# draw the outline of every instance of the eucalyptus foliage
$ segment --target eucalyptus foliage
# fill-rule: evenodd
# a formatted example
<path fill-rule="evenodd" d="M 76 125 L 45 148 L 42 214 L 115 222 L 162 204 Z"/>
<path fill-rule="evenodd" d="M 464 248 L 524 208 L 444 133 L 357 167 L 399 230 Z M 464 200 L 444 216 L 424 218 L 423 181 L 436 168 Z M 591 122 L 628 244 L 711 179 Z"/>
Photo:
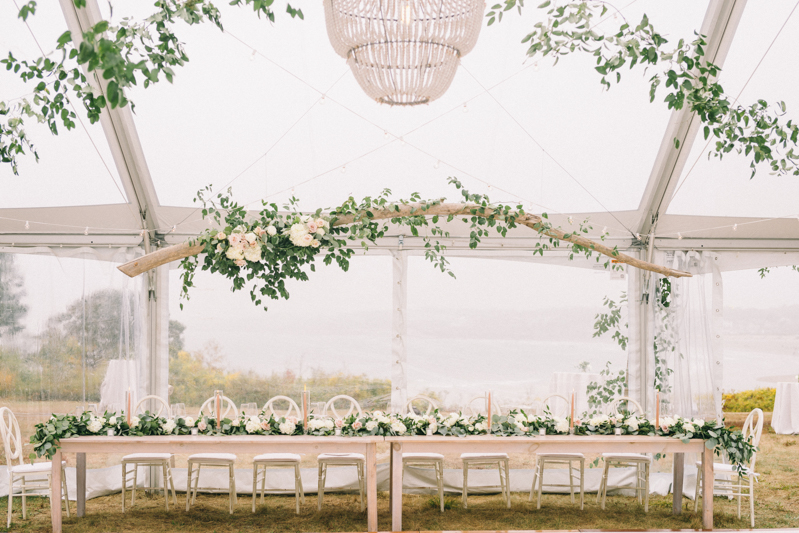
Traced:
<path fill-rule="evenodd" d="M 621 82 L 623 67 L 656 71 L 650 78 L 650 101 L 654 101 L 661 86 L 666 88 L 665 102 L 669 109 L 679 110 L 685 107 L 696 114 L 703 125 L 703 135 L 706 140 L 712 136 L 716 141 L 711 155 L 721 158 L 732 150 L 750 157 L 751 178 L 755 175 L 758 163 L 767 163 L 773 175 L 799 174 L 799 152 L 796 148 L 799 137 L 799 125 L 790 119 L 785 120 L 786 106 L 782 101 L 772 103 L 759 99 L 748 105 L 737 104 L 726 93 L 717 79 L 722 69 L 706 58 L 707 36 L 696 34 L 693 40 L 680 39 L 675 46 L 659 33 L 646 15 L 634 26 L 623 20 L 615 32 L 604 33 L 597 30 L 598 19 L 607 14 L 609 3 L 597 0 L 589 0 L 560 3 L 547 0 L 537 7 L 546 10 L 547 19 L 534 25 L 534 29 L 521 41 L 528 45 L 527 55 L 531 58 L 554 57 L 556 63 L 564 56 L 577 52 L 591 54 L 596 58 L 596 70 L 604 87 L 610 89 L 612 84 Z M 501 19 L 503 13 L 516 7 L 521 12 L 523 0 L 504 0 L 504 4 L 496 4 L 488 10 L 489 24 Z M 679 140 L 674 138 L 675 149 L 679 147 Z"/>
<path fill-rule="evenodd" d="M 308 281 L 310 272 L 315 272 L 317 257 L 326 265 L 336 264 L 344 271 L 348 270 L 349 262 L 357 247 L 366 249 L 388 233 L 389 224 L 407 228 L 411 235 L 420 237 L 424 240 L 425 256 L 437 269 L 454 277 L 445 256 L 446 246 L 443 241 L 451 236 L 441 223 L 455 221 L 467 224 L 470 229 L 469 248 L 476 248 L 482 240 L 494 233 L 504 238 L 510 229 L 517 227 L 517 220 L 526 214 L 523 205 L 512 206 L 491 202 L 486 195 L 470 193 L 456 178 L 449 178 L 449 182 L 460 194 L 463 201 L 461 213 L 444 217 L 430 214 L 430 209 L 443 203 L 445 198 L 424 200 L 416 192 L 406 199 L 390 200 L 391 190 L 385 189 L 375 197 L 368 196 L 357 202 L 352 196 L 335 209 L 301 213 L 298 207 L 298 199 L 292 197 L 282 210 L 274 203 L 262 202 L 262 208 L 255 216 L 233 199 L 231 190 L 213 196 L 210 186 L 198 192 L 196 200 L 202 204 L 202 215 L 209 218 L 214 228 L 208 228 L 189 244 L 202 246 L 201 256 L 189 256 L 181 261 L 182 297 L 188 298 L 198 268 L 225 276 L 231 280 L 233 291 L 241 290 L 249 284 L 252 303 L 265 308 L 265 300 L 289 299 L 287 280 Z M 560 240 L 547 235 L 554 227 L 543 213 L 540 221 L 531 228 L 541 236 L 532 251 L 542 255 L 545 251 L 561 247 Z M 244 235 L 250 240 L 253 248 L 258 247 L 249 260 L 231 251 Z M 590 259 L 596 253 L 588 247 L 568 242 L 571 260 L 578 254 Z M 592 226 L 585 220 L 576 225 L 577 229 L 565 236 L 588 233 Z M 303 235 L 312 235 L 307 244 L 298 244 L 296 230 L 304 224 Z M 389 218 L 374 219 L 378 211 L 396 215 Z M 323 226 L 324 231 L 308 231 L 307 225 L 312 221 L 316 227 Z M 609 258 L 604 267 L 613 268 Z M 596 254 L 597 262 L 603 256 Z"/>

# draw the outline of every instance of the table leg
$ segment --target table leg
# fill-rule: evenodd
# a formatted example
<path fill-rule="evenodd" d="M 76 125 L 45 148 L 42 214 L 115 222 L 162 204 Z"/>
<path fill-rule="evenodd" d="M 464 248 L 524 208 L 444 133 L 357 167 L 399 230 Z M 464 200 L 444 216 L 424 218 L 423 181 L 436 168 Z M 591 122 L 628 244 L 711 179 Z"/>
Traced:
<path fill-rule="evenodd" d="M 86 453 L 76 453 L 76 480 L 77 502 L 77 517 L 85 517 L 86 484 Z"/>
<path fill-rule="evenodd" d="M 394 478 L 393 467 L 394 449 L 392 444 L 389 449 L 389 496 L 389 516 L 393 524 L 393 511 L 392 507 L 393 497 L 393 480 Z"/>
<path fill-rule="evenodd" d="M 402 531 L 402 503 L 403 473 L 402 450 L 402 445 L 399 441 L 392 444 L 392 477 L 391 481 L 392 493 L 391 505 L 392 525 L 392 531 L 397 532 Z"/>
<path fill-rule="evenodd" d="M 59 448 L 55 453 L 52 459 L 51 476 L 51 507 L 52 529 L 53 533 L 62 533 L 62 487 L 61 472 L 62 454 Z"/>
<path fill-rule="evenodd" d="M 713 529 L 713 491 L 715 475 L 714 474 L 713 463 L 714 455 L 712 450 L 705 447 L 703 452 L 702 463 L 703 472 L 702 485 L 703 496 L 702 503 L 702 520 L 704 529 Z"/>
<path fill-rule="evenodd" d="M 683 493 L 684 471 L 684 453 L 674 453 L 673 462 L 673 482 L 672 486 L 673 496 L 673 514 L 677 515 L 681 514 Z"/>
<path fill-rule="evenodd" d="M 371 443 L 366 445 L 366 466 L 367 470 L 366 474 L 367 494 L 367 524 L 369 532 L 378 532 L 377 492 L 376 469 L 376 443 Z"/>

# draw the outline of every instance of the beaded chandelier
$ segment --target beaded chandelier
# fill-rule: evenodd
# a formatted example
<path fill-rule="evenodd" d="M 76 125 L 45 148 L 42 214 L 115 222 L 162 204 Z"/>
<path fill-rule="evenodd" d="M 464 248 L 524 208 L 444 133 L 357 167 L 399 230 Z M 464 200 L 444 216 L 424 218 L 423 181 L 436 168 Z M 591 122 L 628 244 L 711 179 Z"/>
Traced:
<path fill-rule="evenodd" d="M 461 58 L 473 49 L 479 35 L 485 8 L 485 0 L 324 0 L 328 36 L 336 53 L 345 58 L 361 88 L 378 102 L 393 105 L 411 106 L 428 103 L 442 96 L 450 86 Z"/>

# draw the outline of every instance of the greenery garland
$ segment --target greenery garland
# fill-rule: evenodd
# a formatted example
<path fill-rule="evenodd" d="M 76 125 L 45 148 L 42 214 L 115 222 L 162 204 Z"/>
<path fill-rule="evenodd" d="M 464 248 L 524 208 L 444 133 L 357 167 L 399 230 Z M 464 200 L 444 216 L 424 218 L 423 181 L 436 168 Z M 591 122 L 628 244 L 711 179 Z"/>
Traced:
<path fill-rule="evenodd" d="M 51 460 L 62 440 L 73 437 L 106 435 L 109 429 L 119 437 L 138 436 L 189 435 L 195 427 L 200 435 L 210 436 L 253 435 L 278 435 L 289 436 L 305 434 L 302 419 L 297 417 L 278 417 L 262 410 L 258 415 L 242 415 L 221 420 L 217 429 L 215 417 L 204 416 L 168 418 L 156 416 L 148 412 L 131 418 L 130 425 L 122 413 L 106 412 L 100 417 L 86 411 L 79 415 L 55 414 L 46 422 L 37 424 L 30 441 L 35 447 L 30 459 L 44 456 Z M 625 413 L 615 416 L 600 415 L 584 420 L 574 420 L 574 436 L 614 435 L 617 428 L 624 435 L 665 436 L 676 438 L 687 444 L 692 439 L 705 439 L 706 447 L 718 455 L 725 454 L 739 472 L 744 472 L 756 449 L 750 439 L 744 439 L 741 431 L 726 427 L 716 421 L 663 417 L 656 426 L 655 421 Z M 376 411 L 350 415 L 340 419 L 310 413 L 307 434 L 321 437 L 339 434 L 348 437 L 379 436 L 416 436 L 433 435 L 462 437 L 488 434 L 487 417 L 481 414 L 468 416 L 461 412 L 443 413 L 437 409 L 426 415 L 410 414 L 404 416 Z M 546 435 L 564 435 L 570 432 L 570 419 L 547 414 L 543 416 L 527 414 L 522 409 L 511 409 L 507 415 L 492 415 L 491 433 L 498 437 L 518 436 L 537 437 L 542 429 Z"/>
<path fill-rule="evenodd" d="M 601 84 L 609 89 L 612 81 L 620 83 L 622 67 L 666 65 L 666 70 L 650 77 L 650 102 L 654 100 L 661 84 L 671 91 L 663 98 L 669 109 L 681 109 L 687 104 L 702 122 L 705 140 L 711 135 L 716 139 L 713 155 L 720 158 L 733 150 L 749 157 L 753 177 L 760 162 L 768 163 L 773 173 L 799 175 L 799 154 L 795 150 L 799 136 L 799 125 L 782 119 L 787 110 L 783 101 L 772 104 L 760 99 L 748 106 L 734 104 L 716 80 L 721 69 L 705 58 L 706 39 L 701 35 L 689 43 L 683 39 L 670 48 L 667 39 L 657 31 L 645 14 L 635 28 L 625 21 L 612 35 L 596 32 L 593 18 L 607 14 L 609 3 L 598 0 L 587 0 L 554 5 L 548 0 L 537 7 L 546 11 L 547 20 L 535 24 L 534 30 L 521 41 L 528 44 L 527 56 L 560 58 L 576 51 L 595 55 Z M 25 121 L 30 118 L 46 123 L 56 136 L 60 123 L 69 130 L 75 127 L 74 99 L 82 103 L 90 122 L 97 122 L 103 108 L 131 105 L 126 93 L 140 82 L 145 88 L 164 79 L 171 82 L 175 74 L 174 68 L 184 65 L 189 58 L 173 27 L 180 21 L 192 26 L 208 21 L 223 31 L 221 16 L 217 8 L 208 0 L 156 0 L 156 13 L 142 21 L 123 19 L 118 25 L 102 20 L 83 33 L 76 46 L 70 31 L 59 36 L 56 48 L 62 55 L 57 62 L 45 56 L 30 61 L 18 59 L 11 54 L 0 62 L 26 82 L 35 83 L 32 99 L 21 98 L 19 102 L 0 101 L 0 161 L 10 164 L 14 173 L 18 171 L 17 156 L 30 151 L 38 161 L 38 153 L 24 130 Z M 249 5 L 258 16 L 275 22 L 274 0 L 231 0 L 230 5 Z M 503 13 L 514 8 L 522 10 L 523 0 L 505 0 L 487 10 L 488 26 L 501 19 Z M 24 21 L 36 12 L 37 0 L 28 0 L 19 10 L 18 17 Z M 109 82 L 103 92 L 86 79 L 82 67 L 91 75 Z M 302 11 L 287 4 L 286 12 L 292 17 L 304 18 Z M 85 7 L 86 0 L 72 0 L 77 8 Z"/>

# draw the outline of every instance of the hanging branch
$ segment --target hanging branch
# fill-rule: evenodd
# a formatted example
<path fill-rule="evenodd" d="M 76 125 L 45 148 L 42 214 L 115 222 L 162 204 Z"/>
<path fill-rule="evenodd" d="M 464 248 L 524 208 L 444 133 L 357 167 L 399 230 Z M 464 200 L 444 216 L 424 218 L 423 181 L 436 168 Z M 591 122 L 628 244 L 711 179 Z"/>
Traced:
<path fill-rule="evenodd" d="M 448 203 L 443 200 L 422 200 L 416 192 L 407 200 L 389 201 L 390 190 L 385 190 L 376 198 L 368 197 L 357 203 L 352 197 L 339 207 L 326 214 L 319 210 L 312 214 L 304 214 L 296 210 L 296 198 L 280 212 L 275 204 L 266 204 L 255 222 L 245 208 L 233 202 L 228 195 L 218 194 L 216 203 L 203 198 L 210 186 L 197 194 L 203 205 L 203 216 L 212 218 L 219 229 L 206 231 L 195 239 L 159 250 L 117 267 L 131 277 L 176 260 L 182 260 L 183 296 L 187 298 L 199 260 L 197 255 L 206 254 L 201 269 L 220 273 L 232 279 L 234 290 L 242 289 L 247 282 L 256 280 L 250 292 L 255 305 L 261 305 L 263 296 L 273 299 L 290 297 L 284 283 L 288 279 L 308 280 L 304 265 L 315 271 L 315 257 L 322 256 L 327 266 L 334 261 L 345 271 L 357 245 L 366 249 L 387 233 L 389 223 L 408 226 L 412 235 L 419 236 L 419 227 L 429 227 L 429 235 L 423 236 L 426 258 L 442 271 L 453 275 L 444 256 L 446 247 L 438 238 L 451 238 L 438 224 L 444 216 L 448 222 L 458 218 L 470 226 L 470 248 L 474 248 L 494 230 L 504 238 L 508 230 L 521 225 L 530 228 L 541 237 L 532 251 L 542 255 L 547 250 L 559 247 L 561 242 L 568 243 L 571 255 L 582 254 L 587 258 L 600 254 L 607 257 L 605 268 L 620 268 L 619 263 L 673 277 L 691 276 L 691 274 L 642 261 L 584 236 L 591 228 L 584 220 L 577 231 L 569 232 L 553 227 L 546 214 L 538 215 L 525 212 L 521 204 L 515 207 L 491 203 L 486 196 L 468 193 L 454 177 L 449 182 L 460 190 L 464 200 L 460 203 Z"/>

